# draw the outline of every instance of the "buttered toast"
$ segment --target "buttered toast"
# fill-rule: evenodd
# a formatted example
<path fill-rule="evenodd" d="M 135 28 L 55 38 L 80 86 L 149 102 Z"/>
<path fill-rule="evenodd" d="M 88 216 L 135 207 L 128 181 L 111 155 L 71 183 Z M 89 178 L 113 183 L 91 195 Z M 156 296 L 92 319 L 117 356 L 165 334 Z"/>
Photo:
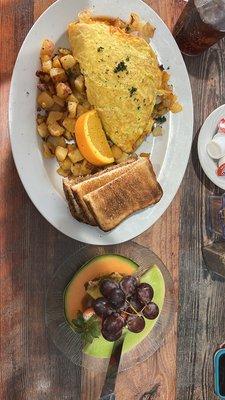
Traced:
<path fill-rule="evenodd" d="M 108 168 L 100 172 L 95 174 L 88 179 L 82 181 L 78 183 L 71 185 L 71 190 L 76 202 L 80 207 L 85 215 L 85 219 L 92 225 L 97 225 L 96 221 L 91 211 L 90 211 L 83 198 L 87 194 L 99 188 L 125 173 L 130 167 L 134 163 L 138 162 L 133 156 L 125 162 Z"/>
<path fill-rule="evenodd" d="M 126 161 L 118 165 L 114 165 L 92 175 L 70 179 L 67 178 L 63 180 L 63 187 L 72 217 L 87 224 L 98 226 L 103 230 L 108 231 L 114 228 L 127 217 L 136 211 L 147 207 L 158 202 L 162 196 L 163 192 L 161 187 L 157 180 L 150 160 L 146 157 L 131 157 Z"/>
<path fill-rule="evenodd" d="M 142 209 L 158 202 L 162 196 L 162 189 L 157 181 L 150 161 L 146 158 L 141 158 L 135 163 L 130 165 L 130 166 L 126 173 L 116 178 L 110 182 L 84 196 L 84 200 L 92 213 L 101 229 L 105 231 L 108 231 L 114 228 L 123 220 L 135 211 Z"/>

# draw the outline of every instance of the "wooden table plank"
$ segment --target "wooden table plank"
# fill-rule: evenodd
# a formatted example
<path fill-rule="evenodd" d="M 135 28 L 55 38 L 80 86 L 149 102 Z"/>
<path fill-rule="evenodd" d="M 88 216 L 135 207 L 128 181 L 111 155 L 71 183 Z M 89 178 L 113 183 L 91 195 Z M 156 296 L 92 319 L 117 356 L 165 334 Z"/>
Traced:
<path fill-rule="evenodd" d="M 224 315 L 225 303 L 224 293 L 225 289 L 225 281 L 208 271 L 203 261 L 201 252 L 202 240 L 202 227 L 205 223 L 205 209 L 204 204 L 207 200 L 209 194 L 218 191 L 212 183 L 205 176 L 199 164 L 197 153 L 197 141 L 199 130 L 206 117 L 217 107 L 225 102 L 224 55 L 225 41 L 223 40 L 199 57 L 186 59 L 191 80 L 195 110 L 194 140 L 191 159 L 182 185 L 181 202 L 181 212 L 180 216 L 182 223 L 180 229 L 180 264 L 181 268 L 180 281 L 180 308 L 178 330 L 179 334 L 178 347 L 178 389 L 177 398 L 188 400 L 212 399 L 216 398 L 213 392 L 213 354 L 220 344 L 224 341 L 225 323 Z M 182 373 L 186 365 L 186 374 Z"/>

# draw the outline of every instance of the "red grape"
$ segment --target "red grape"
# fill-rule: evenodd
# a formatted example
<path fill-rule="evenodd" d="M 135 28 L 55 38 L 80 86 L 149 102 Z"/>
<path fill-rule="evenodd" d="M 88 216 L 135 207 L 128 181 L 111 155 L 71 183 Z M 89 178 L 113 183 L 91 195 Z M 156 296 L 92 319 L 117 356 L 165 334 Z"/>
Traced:
<path fill-rule="evenodd" d="M 137 297 L 140 302 L 144 304 L 148 304 L 152 300 L 154 293 L 152 286 L 151 286 L 147 283 L 140 283 L 142 284 L 138 285 L 137 290 L 136 288 Z"/>
<path fill-rule="evenodd" d="M 107 317 L 106 317 L 103 323 L 102 328 L 103 331 L 111 334 L 115 334 L 116 333 L 122 329 L 124 325 L 124 321 L 122 317 L 117 313 L 115 313 L 111 315 Z"/>
<path fill-rule="evenodd" d="M 104 297 L 108 298 L 109 297 L 112 290 L 115 289 L 119 288 L 119 284 L 116 282 L 110 279 L 103 279 L 100 283 L 100 291 Z"/>
<path fill-rule="evenodd" d="M 113 333 L 109 333 L 109 332 L 104 330 L 103 328 L 102 330 L 102 334 L 104 338 L 108 341 L 114 341 L 118 340 L 121 336 L 122 334 L 122 330 L 117 331 L 119 332 Z"/>
<path fill-rule="evenodd" d="M 120 283 L 120 286 L 125 294 L 128 296 L 132 295 L 135 291 L 136 285 L 137 287 L 138 282 L 137 278 L 133 276 L 127 276 L 123 278 Z"/>
<path fill-rule="evenodd" d="M 144 308 L 143 313 L 144 317 L 148 318 L 146 319 L 150 319 L 152 320 L 158 317 L 159 313 L 159 309 L 157 305 L 153 302 L 151 302 Z"/>
<path fill-rule="evenodd" d="M 113 289 L 110 293 L 110 297 L 109 295 L 108 300 L 111 306 L 118 310 L 119 309 L 123 307 L 125 303 L 126 298 L 125 293 L 119 288 L 115 288 L 117 289 Z"/>
<path fill-rule="evenodd" d="M 128 329 L 132 332 L 137 333 L 141 332 L 144 328 L 145 326 L 145 322 L 144 318 L 135 314 L 131 315 L 129 315 L 127 319 L 127 325 Z"/>
<path fill-rule="evenodd" d="M 136 295 L 132 296 L 129 300 L 129 302 L 134 309 L 138 312 L 142 310 L 143 309 L 143 305 L 142 304 L 138 299 Z"/>
<path fill-rule="evenodd" d="M 105 317 L 111 314 L 113 311 L 108 302 L 104 297 L 100 297 L 100 298 L 93 300 L 93 307 L 96 314 L 100 317 Z"/>

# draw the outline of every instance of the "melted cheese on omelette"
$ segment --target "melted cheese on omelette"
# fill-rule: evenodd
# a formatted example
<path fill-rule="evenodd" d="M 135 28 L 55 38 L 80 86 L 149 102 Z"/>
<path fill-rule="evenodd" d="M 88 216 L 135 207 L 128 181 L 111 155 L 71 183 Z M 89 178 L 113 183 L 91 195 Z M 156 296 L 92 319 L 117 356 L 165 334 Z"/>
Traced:
<path fill-rule="evenodd" d="M 79 62 L 82 74 L 84 75 L 88 101 L 98 112 L 104 129 L 108 137 L 125 152 L 132 152 L 136 146 L 137 140 L 149 132 L 153 123 L 151 116 L 156 100 L 157 95 L 160 91 L 162 83 L 162 72 L 159 67 L 156 55 L 147 42 L 143 39 L 139 37 L 135 37 L 114 26 L 109 25 L 103 21 L 93 20 L 87 21 L 79 21 L 70 24 L 68 28 L 69 39 L 75 59 Z"/>

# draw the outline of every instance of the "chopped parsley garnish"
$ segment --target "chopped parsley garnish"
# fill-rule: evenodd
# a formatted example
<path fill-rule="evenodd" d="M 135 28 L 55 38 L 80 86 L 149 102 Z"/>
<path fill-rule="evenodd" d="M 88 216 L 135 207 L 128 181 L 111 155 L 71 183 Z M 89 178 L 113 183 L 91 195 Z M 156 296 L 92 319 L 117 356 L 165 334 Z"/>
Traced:
<path fill-rule="evenodd" d="M 133 87 L 132 87 L 128 89 L 130 93 L 130 97 L 132 97 L 134 94 L 135 93 L 137 92 L 137 88 Z"/>
<path fill-rule="evenodd" d="M 101 52 L 105 49 L 101 46 L 99 47 L 98 47 L 97 51 L 100 52 Z"/>
<path fill-rule="evenodd" d="M 165 116 L 161 116 L 157 118 L 156 117 L 155 121 L 157 124 L 161 124 L 165 122 L 166 121 L 166 117 Z"/>
<path fill-rule="evenodd" d="M 138 105 L 137 110 L 140 110 L 141 107 L 139 106 Z"/>
<path fill-rule="evenodd" d="M 114 69 L 114 73 L 116 73 L 127 70 L 127 66 L 124 61 L 121 61 L 121 63 L 120 61 Z"/>
<path fill-rule="evenodd" d="M 130 60 L 129 55 L 126 59 L 127 62 Z"/>

